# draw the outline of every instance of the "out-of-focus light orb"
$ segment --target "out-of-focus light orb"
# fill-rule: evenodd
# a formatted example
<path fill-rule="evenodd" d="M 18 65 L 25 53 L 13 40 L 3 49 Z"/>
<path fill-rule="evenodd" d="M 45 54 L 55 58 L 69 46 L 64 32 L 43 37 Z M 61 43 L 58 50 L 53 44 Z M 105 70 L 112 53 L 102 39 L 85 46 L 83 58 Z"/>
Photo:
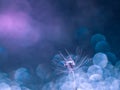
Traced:
<path fill-rule="evenodd" d="M 109 70 L 114 70 L 114 66 L 110 63 L 112 62 L 108 62 L 108 63 L 105 68 Z"/>
<path fill-rule="evenodd" d="M 29 72 L 26 68 L 18 68 L 20 69 L 16 70 L 14 77 L 16 81 L 25 82 L 29 82 L 31 77 L 31 76 Z"/>
<path fill-rule="evenodd" d="M 91 41 L 92 45 L 95 46 L 96 44 L 97 43 L 101 41 L 106 41 L 106 39 L 104 35 L 100 34 L 96 34 L 92 36 Z"/>
<path fill-rule="evenodd" d="M 95 46 L 95 51 L 98 52 L 109 52 L 110 51 L 110 47 L 108 43 L 105 41 L 102 41 L 98 42 Z"/>
<path fill-rule="evenodd" d="M 103 78 L 106 78 L 112 76 L 113 73 L 111 72 L 112 71 L 106 68 L 104 68 L 103 71 Z"/>
<path fill-rule="evenodd" d="M 112 81 L 112 85 L 110 86 L 110 90 L 119 90 L 120 88 L 120 80 L 115 79 Z"/>
<path fill-rule="evenodd" d="M 92 75 L 96 74 L 103 75 L 103 71 L 101 67 L 96 65 L 93 65 L 89 67 L 87 73 L 89 77 Z"/>
<path fill-rule="evenodd" d="M 2 82 L 6 83 L 10 83 L 12 81 L 8 78 L 8 74 L 6 73 L 1 73 L 0 71 L 0 83 L 4 83 Z"/>
<path fill-rule="evenodd" d="M 118 61 L 115 65 L 116 68 L 120 69 L 120 61 Z"/>
<path fill-rule="evenodd" d="M 105 81 L 106 82 L 109 84 L 109 88 L 111 88 L 108 90 L 119 90 L 120 89 L 119 85 L 120 87 L 120 83 L 119 79 L 115 79 L 117 78 L 111 76 L 111 77 L 106 78 Z"/>
<path fill-rule="evenodd" d="M 115 54 L 111 52 L 107 52 L 106 54 L 108 58 L 108 59 L 111 63 L 115 65 L 116 61 L 117 63 L 117 58 Z"/>
<path fill-rule="evenodd" d="M 36 72 L 37 76 L 42 80 L 40 81 L 44 80 L 48 80 L 49 76 L 49 75 L 48 71 L 44 65 L 41 64 L 37 66 L 39 67 L 36 68 Z"/>
<path fill-rule="evenodd" d="M 116 76 L 120 79 L 120 61 L 118 61 L 115 65 L 115 72 Z"/>
<path fill-rule="evenodd" d="M 102 75 L 98 74 L 94 74 L 90 76 L 89 79 L 89 80 L 94 81 L 102 80 Z"/>
<path fill-rule="evenodd" d="M 75 74 L 75 78 L 77 86 L 78 86 L 84 82 L 87 82 L 88 81 L 88 77 L 87 73 L 84 73 L 83 75 L 83 72 L 81 76 L 81 72 L 80 74 Z"/>
<path fill-rule="evenodd" d="M 5 83 L 0 83 L 0 90 L 11 90 L 11 89 L 9 85 Z"/>
<path fill-rule="evenodd" d="M 95 54 L 95 56 L 93 58 L 93 64 L 96 65 L 97 65 L 103 68 L 106 67 L 107 63 L 108 63 L 108 59 L 106 55 L 106 54 L 100 52 L 100 53 Z"/>
<path fill-rule="evenodd" d="M 8 78 L 8 74 L 6 73 L 4 73 L 0 72 L 0 79 L 3 79 Z"/>

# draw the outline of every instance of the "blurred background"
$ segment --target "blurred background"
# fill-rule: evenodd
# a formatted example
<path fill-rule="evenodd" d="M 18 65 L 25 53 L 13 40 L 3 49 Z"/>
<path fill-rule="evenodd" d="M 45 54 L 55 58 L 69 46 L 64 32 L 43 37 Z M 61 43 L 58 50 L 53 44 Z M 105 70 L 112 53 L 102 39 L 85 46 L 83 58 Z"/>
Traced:
<path fill-rule="evenodd" d="M 119 43 L 120 37 L 120 1 L 118 0 L 0 0 L 0 70 L 4 72 L 10 72 L 16 70 L 17 68 L 24 67 L 34 70 L 39 64 L 44 64 L 46 69 L 47 68 L 51 67 L 51 61 L 55 54 L 59 53 L 60 50 L 64 55 L 66 49 L 71 53 L 76 54 L 78 50 L 82 50 L 87 56 L 92 57 L 96 51 L 94 48 L 94 46 L 91 42 L 91 38 L 96 34 L 100 34 L 106 37 L 107 42 L 108 42 L 112 52 L 114 52 L 118 59 L 120 58 L 120 41 Z"/>

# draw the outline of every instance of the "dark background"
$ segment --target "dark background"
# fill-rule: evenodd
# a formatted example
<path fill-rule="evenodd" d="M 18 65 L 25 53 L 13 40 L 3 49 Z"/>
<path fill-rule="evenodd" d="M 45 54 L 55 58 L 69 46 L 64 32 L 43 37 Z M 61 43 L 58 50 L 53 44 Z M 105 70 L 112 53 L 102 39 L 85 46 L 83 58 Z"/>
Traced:
<path fill-rule="evenodd" d="M 64 53 L 65 53 L 64 49 L 66 49 L 71 53 L 75 54 L 77 48 L 82 49 L 86 56 L 87 55 L 91 57 L 93 57 L 94 53 L 94 50 L 90 42 L 91 38 L 93 35 L 98 33 L 103 34 L 106 38 L 111 47 L 113 53 L 114 52 L 119 59 L 120 57 L 120 49 L 119 51 L 120 45 L 120 41 L 119 43 L 120 37 L 120 0 L 22 0 L 17 2 L 17 0 L 12 0 L 14 1 L 8 0 L 0 0 L 0 8 L 1 12 L 3 11 L 11 5 L 16 5 L 16 10 L 20 10 L 28 14 L 33 20 L 37 22 L 36 24 L 40 27 L 41 23 L 45 25 L 44 26 L 46 30 L 42 30 L 43 37 L 41 41 L 40 39 L 36 44 L 25 47 L 19 47 L 22 48 L 15 51 L 9 50 L 9 48 L 6 48 L 2 42 L 3 41 L 0 41 L 1 45 L 0 54 L 0 61 L 1 59 L 0 66 L 0 70 L 7 72 L 9 72 L 16 69 L 20 67 L 35 68 L 40 64 L 45 64 L 46 68 L 51 67 L 51 61 L 55 54 L 56 54 L 60 51 Z M 56 34 L 56 26 L 61 27 L 59 31 L 61 33 L 59 36 L 58 31 Z M 39 31 L 42 28 L 38 28 Z M 14 46 L 14 42 L 12 45 Z"/>

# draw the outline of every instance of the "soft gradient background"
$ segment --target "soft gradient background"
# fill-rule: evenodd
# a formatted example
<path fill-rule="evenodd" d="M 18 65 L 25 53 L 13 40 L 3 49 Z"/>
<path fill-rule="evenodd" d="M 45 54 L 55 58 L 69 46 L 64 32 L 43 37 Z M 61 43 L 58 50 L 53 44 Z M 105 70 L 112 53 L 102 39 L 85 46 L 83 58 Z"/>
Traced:
<path fill-rule="evenodd" d="M 65 53 L 65 49 L 66 49 L 71 53 L 75 54 L 79 48 L 81 50 L 90 57 L 94 57 L 93 56 L 95 52 L 93 47 L 91 44 L 91 37 L 95 34 L 99 33 L 104 35 L 109 43 L 110 46 L 112 50 L 119 59 L 120 57 L 120 41 L 119 43 L 120 37 L 120 1 L 118 0 L 0 0 L 0 69 L 1 71 L 10 73 L 10 72 L 15 70 L 18 68 L 22 67 L 26 67 L 32 70 L 34 70 L 39 64 L 43 65 L 42 67 L 47 69 L 52 66 L 51 65 L 51 60 L 55 54 L 59 53 L 59 51 Z"/>

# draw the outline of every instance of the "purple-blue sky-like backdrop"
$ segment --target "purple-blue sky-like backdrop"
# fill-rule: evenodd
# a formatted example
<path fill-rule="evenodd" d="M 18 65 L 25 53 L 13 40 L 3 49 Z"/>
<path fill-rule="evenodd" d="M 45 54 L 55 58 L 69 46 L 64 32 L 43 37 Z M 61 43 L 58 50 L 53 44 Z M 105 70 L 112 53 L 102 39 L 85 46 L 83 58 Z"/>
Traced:
<path fill-rule="evenodd" d="M 119 11 L 119 4 L 120 4 L 119 0 L 114 0 L 114 2 L 111 0 L 95 0 L 90 1 L 88 0 L 11 0 L 13 1 L 7 0 L 1 0 L 0 3 L 0 35 L 1 55 L 0 67 L 4 70 L 7 71 L 23 66 L 29 67 L 36 67 L 38 64 L 43 63 L 48 66 L 50 63 L 54 55 L 60 51 L 64 52 L 65 49 L 69 49 L 67 50 L 73 53 L 77 52 L 76 51 L 76 47 L 82 49 L 85 53 L 89 55 L 93 55 L 94 51 L 91 45 L 90 44 L 90 39 L 94 33 L 101 33 L 105 35 L 111 46 L 114 52 L 118 55 L 120 54 L 120 51 L 118 50 L 120 43 L 118 43 L 120 31 L 119 33 L 120 26 L 119 28 L 120 23 L 119 18 L 120 18 Z M 10 67 L 9 69 L 7 68 Z"/>

